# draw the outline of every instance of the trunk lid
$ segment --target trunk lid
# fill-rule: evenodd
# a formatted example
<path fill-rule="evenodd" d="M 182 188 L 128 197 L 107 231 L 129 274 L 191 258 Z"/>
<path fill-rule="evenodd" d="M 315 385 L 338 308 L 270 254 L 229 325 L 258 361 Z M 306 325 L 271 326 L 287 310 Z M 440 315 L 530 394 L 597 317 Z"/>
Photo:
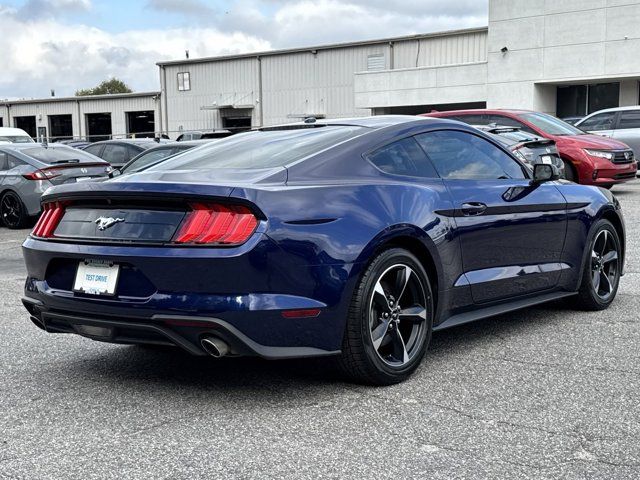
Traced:
<path fill-rule="evenodd" d="M 95 178 L 107 177 L 111 169 L 110 165 L 106 162 L 65 162 L 63 163 L 55 163 L 42 170 L 46 172 L 50 175 L 56 175 L 49 179 L 53 185 L 60 185 L 68 183 L 74 183 L 86 181 Z"/>
<path fill-rule="evenodd" d="M 126 176 L 126 181 L 111 180 L 103 183 L 67 184 L 51 188 L 41 198 L 45 204 L 45 220 L 41 229 L 36 226 L 35 235 L 61 241 L 110 243 L 153 244 L 180 243 L 182 228 L 188 225 L 195 212 L 199 212 L 200 217 L 210 219 L 212 230 L 221 229 L 220 222 L 214 222 L 215 218 L 235 218 L 239 223 L 224 223 L 228 228 L 238 228 L 226 235 L 207 234 L 203 230 L 194 236 L 194 243 L 199 243 L 199 239 L 220 239 L 218 243 L 225 243 L 226 239 L 244 238 L 242 234 L 244 227 L 248 232 L 255 223 L 247 222 L 252 217 L 258 220 L 265 219 L 264 215 L 250 199 L 253 186 L 245 180 L 265 179 L 265 173 L 244 173 L 245 182 L 240 182 L 240 173 L 235 173 L 236 184 L 212 184 L 214 175 L 199 171 L 199 183 L 183 181 L 194 176 L 193 172 L 156 172 L 152 174 Z M 58 223 L 51 230 L 46 229 L 48 209 Z M 229 180 L 235 177 L 231 171 L 222 176 Z M 283 173 L 280 169 L 275 176 L 281 181 Z M 139 180 L 150 178 L 154 181 L 143 182 Z M 44 231 L 50 232 L 43 236 Z"/>

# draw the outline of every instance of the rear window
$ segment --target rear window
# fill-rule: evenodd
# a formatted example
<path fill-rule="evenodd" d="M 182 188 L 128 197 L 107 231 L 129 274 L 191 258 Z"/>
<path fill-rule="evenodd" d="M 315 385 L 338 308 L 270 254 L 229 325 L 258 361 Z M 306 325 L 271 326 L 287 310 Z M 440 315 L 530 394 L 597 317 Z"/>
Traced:
<path fill-rule="evenodd" d="M 527 132 L 517 131 L 510 132 L 491 132 L 498 137 L 498 139 L 509 145 L 521 142 L 538 140 L 540 138 Z"/>
<path fill-rule="evenodd" d="M 26 155 L 41 162 L 50 164 L 55 163 L 61 163 L 73 161 L 99 161 L 101 160 L 80 150 L 70 147 L 39 147 L 28 148 L 22 149 L 20 152 Z"/>
<path fill-rule="evenodd" d="M 212 168 L 249 169 L 269 168 L 288 165 L 346 140 L 356 137 L 366 131 L 366 127 L 350 126 L 325 126 L 321 127 L 256 131 L 238 134 L 184 153 L 150 168 L 149 170 L 208 169 Z"/>

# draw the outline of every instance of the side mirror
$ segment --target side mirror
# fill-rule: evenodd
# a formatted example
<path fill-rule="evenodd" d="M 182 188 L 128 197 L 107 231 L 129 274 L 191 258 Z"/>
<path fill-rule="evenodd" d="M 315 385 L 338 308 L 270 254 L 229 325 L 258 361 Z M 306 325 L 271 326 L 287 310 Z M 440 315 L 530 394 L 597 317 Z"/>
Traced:
<path fill-rule="evenodd" d="M 560 173 L 558 169 L 555 165 L 547 164 L 535 164 L 533 171 L 533 179 L 531 183 L 533 185 L 537 185 L 541 184 L 545 182 L 557 180 L 560 178 Z"/>

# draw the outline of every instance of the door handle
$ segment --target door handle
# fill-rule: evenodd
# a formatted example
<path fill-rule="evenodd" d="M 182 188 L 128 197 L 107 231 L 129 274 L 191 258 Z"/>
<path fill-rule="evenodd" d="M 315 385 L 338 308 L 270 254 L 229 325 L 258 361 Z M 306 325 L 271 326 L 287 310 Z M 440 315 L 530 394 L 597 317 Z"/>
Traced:
<path fill-rule="evenodd" d="M 479 202 L 470 202 L 466 203 L 462 203 L 461 210 L 464 216 L 474 216 L 481 215 L 487 209 L 487 205 L 483 203 Z"/>

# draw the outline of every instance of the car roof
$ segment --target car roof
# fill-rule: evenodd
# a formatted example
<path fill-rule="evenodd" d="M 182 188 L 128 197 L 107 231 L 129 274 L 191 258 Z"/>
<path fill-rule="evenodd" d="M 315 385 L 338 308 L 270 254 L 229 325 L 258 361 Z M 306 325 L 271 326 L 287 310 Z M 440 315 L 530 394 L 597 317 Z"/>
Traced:
<path fill-rule="evenodd" d="M 117 139 L 105 140 L 91 143 L 92 145 L 99 144 L 116 144 L 120 143 L 125 144 L 130 144 L 142 146 L 145 146 L 153 143 L 157 145 L 171 143 L 166 141 L 160 143 L 155 141 L 155 139 L 149 138 L 143 139 Z"/>
<path fill-rule="evenodd" d="M 8 135 L 29 136 L 28 133 L 23 130 L 19 128 L 9 127 L 0 127 L 0 134 Z"/>
<path fill-rule="evenodd" d="M 637 106 L 632 106 L 616 107 L 605 109 L 599 110 L 588 115 L 583 118 L 584 119 L 591 117 L 597 114 L 604 113 L 616 112 L 621 111 L 627 111 L 640 110 L 640 105 L 635 105 Z"/>
<path fill-rule="evenodd" d="M 197 146 L 212 143 L 219 140 L 222 140 L 222 138 L 209 138 L 207 139 L 190 140 L 177 142 L 171 145 L 179 148 L 183 146 Z"/>
<path fill-rule="evenodd" d="M 4 143 L 0 145 L 1 147 L 19 151 L 21 150 L 37 148 L 62 149 L 71 150 L 75 150 L 74 148 L 67 145 L 61 144 L 49 144 L 45 146 L 44 144 L 33 142 L 35 143 Z"/>
<path fill-rule="evenodd" d="M 520 109 L 467 109 L 465 110 L 438 111 L 422 114 L 420 115 L 435 116 L 463 115 L 480 114 L 509 114 L 516 115 L 524 113 L 537 113 L 532 110 Z"/>
<path fill-rule="evenodd" d="M 421 121 L 429 121 L 429 117 L 425 117 L 410 115 L 382 115 L 378 116 L 331 119 L 308 119 L 304 121 L 276 125 L 259 128 L 257 130 L 264 131 L 286 129 L 294 129 L 304 127 L 311 128 L 325 126 L 357 126 L 375 129 L 412 122 Z"/>

